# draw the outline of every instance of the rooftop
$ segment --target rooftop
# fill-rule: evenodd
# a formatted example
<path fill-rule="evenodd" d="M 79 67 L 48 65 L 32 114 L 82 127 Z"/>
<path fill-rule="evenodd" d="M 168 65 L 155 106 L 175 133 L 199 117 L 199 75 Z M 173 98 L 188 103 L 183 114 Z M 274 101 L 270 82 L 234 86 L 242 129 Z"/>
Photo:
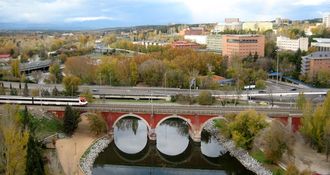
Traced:
<path fill-rule="evenodd" d="M 321 58 L 326 59 L 330 59 L 330 51 L 325 51 L 327 52 L 318 51 L 320 52 L 314 52 L 304 57 L 308 57 L 310 59 L 315 59 L 313 58 L 318 59 L 323 59 Z"/>

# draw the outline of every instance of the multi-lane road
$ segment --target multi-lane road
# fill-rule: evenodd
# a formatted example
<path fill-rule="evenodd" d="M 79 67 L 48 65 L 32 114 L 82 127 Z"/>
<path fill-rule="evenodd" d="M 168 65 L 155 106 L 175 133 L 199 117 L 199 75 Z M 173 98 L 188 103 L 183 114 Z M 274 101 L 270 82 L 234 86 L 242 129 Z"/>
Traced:
<path fill-rule="evenodd" d="M 96 98 L 100 97 L 117 98 L 144 98 L 165 99 L 172 95 L 181 94 L 197 96 L 201 90 L 193 89 L 166 88 L 156 87 L 117 87 L 109 86 L 87 85 L 82 85 L 78 87 L 81 92 L 85 89 L 90 89 L 92 93 Z M 220 98 L 236 98 L 238 97 L 242 99 L 252 98 L 269 99 L 270 97 L 280 101 L 290 99 L 289 101 L 303 91 L 307 95 L 311 96 L 311 98 L 317 98 L 326 94 L 329 89 L 303 88 L 299 88 L 295 86 L 291 86 L 287 84 L 278 84 L 274 82 L 267 81 L 267 88 L 265 91 L 251 90 L 243 91 L 239 92 L 235 91 L 231 91 L 209 90 L 214 96 Z M 54 87 L 56 87 L 60 90 L 63 90 L 63 86 L 60 84 L 28 84 L 29 89 L 46 89 L 51 92 Z M 11 83 L 11 85 L 16 88 L 20 87 L 18 82 L 3 82 L 5 87 L 9 87 Z M 24 86 L 22 83 L 22 89 Z"/>

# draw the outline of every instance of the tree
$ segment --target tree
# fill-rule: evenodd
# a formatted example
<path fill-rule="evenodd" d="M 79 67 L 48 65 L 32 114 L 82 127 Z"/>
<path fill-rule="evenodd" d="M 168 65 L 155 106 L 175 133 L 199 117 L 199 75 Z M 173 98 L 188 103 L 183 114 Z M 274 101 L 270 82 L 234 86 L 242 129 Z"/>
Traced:
<path fill-rule="evenodd" d="M 265 135 L 263 136 L 265 145 L 264 150 L 266 159 L 271 162 L 275 163 L 280 160 L 281 160 L 282 156 L 286 151 L 288 155 L 292 155 L 293 151 L 294 138 L 292 134 L 290 132 L 283 124 L 278 121 L 274 120 L 271 124 L 270 128 L 266 131 Z"/>
<path fill-rule="evenodd" d="M 165 67 L 162 61 L 154 59 L 150 59 L 142 63 L 139 67 L 139 72 L 140 76 L 144 83 L 145 83 L 150 86 L 158 86 L 162 85 L 163 75 L 164 75 Z"/>
<path fill-rule="evenodd" d="M 6 95 L 5 88 L 2 86 L 0 86 L 0 95 Z"/>
<path fill-rule="evenodd" d="M 15 88 L 14 89 L 10 83 L 10 95 L 14 96 L 17 95 L 17 90 Z"/>
<path fill-rule="evenodd" d="M 29 96 L 29 93 L 28 86 L 27 82 L 25 82 L 23 92 L 23 96 Z"/>
<path fill-rule="evenodd" d="M 265 89 L 266 88 L 266 84 L 264 80 L 260 80 L 260 79 L 256 81 L 256 89 Z"/>
<path fill-rule="evenodd" d="M 33 135 L 30 135 L 28 140 L 27 147 L 27 157 L 25 174 L 28 175 L 45 175 L 44 166 L 41 153 L 42 152 L 41 147 L 37 140 L 35 139 Z"/>
<path fill-rule="evenodd" d="M 75 130 L 78 126 L 78 124 L 80 121 L 80 117 L 79 113 L 71 108 L 71 106 L 66 106 L 64 114 L 63 123 L 64 131 L 67 135 L 72 136 Z"/>
<path fill-rule="evenodd" d="M 68 76 L 64 77 L 63 82 L 64 87 L 65 91 L 65 94 L 71 96 L 72 96 L 76 95 L 78 90 L 78 86 L 80 85 L 80 78 L 72 75 L 70 76 Z"/>
<path fill-rule="evenodd" d="M 228 115 L 225 116 L 227 120 L 228 121 L 221 121 L 221 122 L 217 124 L 222 133 L 228 133 L 224 135 L 226 135 L 234 141 L 238 147 L 241 147 L 245 149 L 251 149 L 254 139 L 259 133 L 259 132 L 267 126 L 266 117 L 262 114 L 258 113 L 254 110 L 246 110 L 248 111 L 243 111 L 238 114 Z"/>
<path fill-rule="evenodd" d="M 138 67 L 135 61 L 134 60 L 130 62 L 130 78 L 131 86 L 135 86 L 138 80 Z"/>
<path fill-rule="evenodd" d="M 53 64 L 52 64 L 49 69 L 49 71 L 51 75 L 50 79 L 51 81 L 52 82 L 56 84 L 57 83 L 61 82 L 62 80 L 62 76 L 60 68 L 60 65 L 57 63 Z"/>
<path fill-rule="evenodd" d="M 58 96 L 60 93 L 57 88 L 56 86 L 55 86 L 52 91 L 52 96 Z"/>
<path fill-rule="evenodd" d="M 42 97 L 46 97 L 50 96 L 50 92 L 46 89 L 42 89 L 41 91 L 41 95 Z"/>
<path fill-rule="evenodd" d="M 324 127 L 324 134 L 325 146 L 325 150 L 327 162 L 329 160 L 330 148 L 330 120 L 329 118 L 325 121 L 326 123 Z"/>
<path fill-rule="evenodd" d="M 34 81 L 37 83 L 39 83 L 39 82 L 42 77 L 42 72 L 40 71 L 34 71 L 31 73 L 31 77 L 32 76 Z"/>
<path fill-rule="evenodd" d="M 13 76 L 19 78 L 20 77 L 20 73 L 19 66 L 20 63 L 18 59 L 14 60 L 12 60 L 11 65 L 11 71 Z"/>
<path fill-rule="evenodd" d="M 300 110 L 304 109 L 304 107 L 307 101 L 303 93 L 299 93 L 299 94 L 296 101 L 297 105 L 297 108 Z"/>
<path fill-rule="evenodd" d="M 0 157 L 3 156 L 0 160 L 0 165 L 4 163 L 4 168 L 7 175 L 23 175 L 25 171 L 26 167 L 27 144 L 29 136 L 29 132 L 26 130 L 22 130 L 19 122 L 18 121 L 19 115 L 18 110 L 18 106 L 6 106 L 6 114 L 1 117 L 0 115 L 0 136 L 2 136 L 2 142 L 0 142 L 0 148 L 3 147 L 0 151 Z"/>
<path fill-rule="evenodd" d="M 212 96 L 212 93 L 209 91 L 201 91 L 199 94 L 199 96 L 197 98 L 198 103 L 201 105 L 211 105 L 213 104 L 215 100 Z"/>
<path fill-rule="evenodd" d="M 87 118 L 89 122 L 90 130 L 93 133 L 97 136 L 103 133 L 106 133 L 107 131 L 107 124 L 105 120 L 100 114 L 92 113 L 88 115 Z"/>

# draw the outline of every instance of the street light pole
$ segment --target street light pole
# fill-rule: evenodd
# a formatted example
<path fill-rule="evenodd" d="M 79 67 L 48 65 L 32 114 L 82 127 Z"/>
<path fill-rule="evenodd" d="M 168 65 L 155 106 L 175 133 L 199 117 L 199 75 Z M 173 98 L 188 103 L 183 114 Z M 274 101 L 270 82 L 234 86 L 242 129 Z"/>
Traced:
<path fill-rule="evenodd" d="M 277 60 L 277 73 L 276 78 L 277 76 L 276 82 L 278 86 L 279 76 L 279 60 L 278 49 L 276 54 Z"/>

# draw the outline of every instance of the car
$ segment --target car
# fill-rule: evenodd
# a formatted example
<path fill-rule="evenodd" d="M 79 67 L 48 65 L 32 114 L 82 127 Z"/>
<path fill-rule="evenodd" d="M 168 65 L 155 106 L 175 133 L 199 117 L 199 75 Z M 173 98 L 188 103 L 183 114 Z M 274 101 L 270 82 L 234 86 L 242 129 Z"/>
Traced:
<path fill-rule="evenodd" d="M 265 90 L 261 90 L 257 92 L 260 93 L 262 94 L 267 92 Z"/>
<path fill-rule="evenodd" d="M 96 89 L 92 89 L 92 92 L 98 92 L 100 90 Z"/>
<path fill-rule="evenodd" d="M 293 88 L 289 90 L 293 91 L 296 91 L 298 89 L 295 88 Z"/>

